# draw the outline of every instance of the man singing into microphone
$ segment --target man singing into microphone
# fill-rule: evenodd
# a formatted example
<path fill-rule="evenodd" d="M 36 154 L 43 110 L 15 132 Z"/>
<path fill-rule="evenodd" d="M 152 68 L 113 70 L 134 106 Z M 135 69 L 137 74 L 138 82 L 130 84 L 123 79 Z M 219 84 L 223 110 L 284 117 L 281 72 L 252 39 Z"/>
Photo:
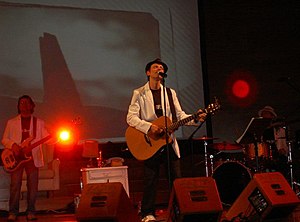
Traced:
<path fill-rule="evenodd" d="M 166 89 L 164 93 L 164 86 L 160 83 L 166 76 L 168 66 L 159 59 L 156 59 L 148 63 L 145 68 L 145 71 L 148 78 L 148 82 L 140 88 L 134 90 L 127 116 L 127 121 L 128 125 L 146 134 L 159 135 L 164 132 L 164 128 L 161 127 L 152 123 L 153 121 L 162 116 L 166 116 L 172 120 L 175 115 L 177 120 L 180 120 L 190 116 L 183 111 L 176 94 L 175 90 L 170 89 L 168 96 L 163 96 L 168 94 Z M 142 222 L 156 221 L 155 216 L 155 201 L 159 176 L 160 163 L 167 164 L 167 150 L 169 150 L 170 164 L 170 171 L 171 181 L 181 176 L 179 159 L 180 155 L 179 147 L 174 134 L 172 132 L 171 136 L 172 140 L 172 144 L 169 145 L 170 149 L 166 149 L 166 146 L 164 146 L 150 158 L 144 161 L 144 191 L 141 206 L 141 210 Z M 206 114 L 199 110 L 199 113 L 197 121 L 205 121 Z M 164 106 L 164 98 L 166 98 L 166 110 Z M 189 124 L 196 124 L 192 120 Z"/>

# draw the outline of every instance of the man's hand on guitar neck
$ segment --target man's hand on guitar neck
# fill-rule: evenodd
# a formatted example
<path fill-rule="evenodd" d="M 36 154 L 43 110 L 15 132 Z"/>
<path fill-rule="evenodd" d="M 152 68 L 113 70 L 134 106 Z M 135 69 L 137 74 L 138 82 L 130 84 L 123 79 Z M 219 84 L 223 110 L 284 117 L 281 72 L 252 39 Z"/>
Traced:
<path fill-rule="evenodd" d="M 198 113 L 197 117 L 198 117 L 197 120 L 201 122 L 204 122 L 206 120 L 207 114 L 204 110 L 200 109 L 197 111 L 197 115 Z"/>

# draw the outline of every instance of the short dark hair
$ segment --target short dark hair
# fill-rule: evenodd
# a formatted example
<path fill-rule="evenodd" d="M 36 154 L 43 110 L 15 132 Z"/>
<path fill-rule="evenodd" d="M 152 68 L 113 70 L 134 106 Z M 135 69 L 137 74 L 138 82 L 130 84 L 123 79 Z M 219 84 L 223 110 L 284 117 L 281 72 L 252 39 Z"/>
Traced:
<path fill-rule="evenodd" d="M 35 104 L 30 96 L 26 95 L 22 95 L 20 98 L 19 96 L 17 108 L 18 110 L 19 115 L 20 113 L 20 109 L 19 108 L 21 99 L 28 99 L 30 102 L 32 106 L 31 114 L 32 112 L 33 114 L 34 110 Z"/>
<path fill-rule="evenodd" d="M 168 70 L 168 67 L 165 63 L 161 61 L 162 60 L 158 58 L 148 63 L 145 68 L 145 72 L 149 71 L 152 65 L 156 63 L 157 64 L 161 64 L 164 68 L 164 72 L 165 74 Z"/>

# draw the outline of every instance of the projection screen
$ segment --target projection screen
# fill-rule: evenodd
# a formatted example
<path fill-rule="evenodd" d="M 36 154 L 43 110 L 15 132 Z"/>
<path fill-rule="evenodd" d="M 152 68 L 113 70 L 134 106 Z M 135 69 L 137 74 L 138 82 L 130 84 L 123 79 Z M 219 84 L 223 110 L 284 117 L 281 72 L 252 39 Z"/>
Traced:
<path fill-rule="evenodd" d="M 127 127 L 126 116 L 133 89 L 137 88 L 144 84 L 147 80 L 144 69 L 147 62 L 159 57 L 168 64 L 169 68 L 166 86 L 174 88 L 177 92 L 182 108 L 188 113 L 194 113 L 199 108 L 204 108 L 203 82 L 201 68 L 199 27 L 197 1 L 174 0 L 158 1 L 137 0 L 117 1 L 60 1 L 54 5 L 51 1 L 43 1 L 43 4 L 35 4 L 39 1 L 12 1 L 0 2 L 0 85 L 0 101 L 3 105 L 0 109 L 1 136 L 7 119 L 17 114 L 16 106 L 18 97 L 25 94 L 31 95 L 36 103 L 35 115 L 46 120 L 50 127 L 55 127 L 65 123 L 71 124 L 79 133 L 81 139 L 89 139 L 93 138 L 103 142 L 108 141 L 125 141 L 124 135 Z M 188 138 L 196 127 L 181 127 L 176 134 L 181 138 Z M 197 134 L 205 135 L 205 123 Z"/>

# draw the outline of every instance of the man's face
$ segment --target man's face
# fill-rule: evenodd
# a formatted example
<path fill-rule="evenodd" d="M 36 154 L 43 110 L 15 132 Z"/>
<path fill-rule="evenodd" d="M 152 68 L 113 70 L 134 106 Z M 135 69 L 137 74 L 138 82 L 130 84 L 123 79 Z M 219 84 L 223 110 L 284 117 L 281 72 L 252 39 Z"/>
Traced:
<path fill-rule="evenodd" d="M 146 74 L 151 78 L 154 78 L 159 80 L 163 78 L 159 75 L 160 72 L 164 73 L 164 69 L 163 65 L 157 63 L 153 63 L 155 64 L 152 64 L 149 71 L 148 70 Z"/>
<path fill-rule="evenodd" d="M 31 102 L 28 98 L 22 98 L 19 103 L 19 110 L 21 115 L 25 117 L 27 117 L 31 115 L 32 113 L 33 108 L 34 108 L 32 103 Z"/>

